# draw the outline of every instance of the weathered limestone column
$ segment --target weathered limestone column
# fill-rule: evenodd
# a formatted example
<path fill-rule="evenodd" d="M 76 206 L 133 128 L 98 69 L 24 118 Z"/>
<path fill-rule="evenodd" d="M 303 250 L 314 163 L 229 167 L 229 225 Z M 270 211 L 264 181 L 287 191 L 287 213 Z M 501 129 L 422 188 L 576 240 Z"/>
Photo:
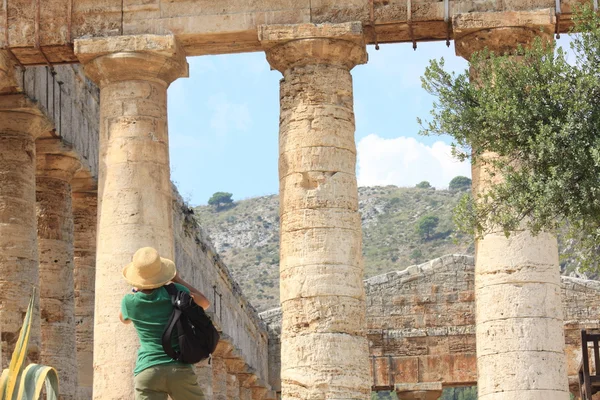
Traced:
<path fill-rule="evenodd" d="M 227 400 L 227 378 L 228 374 L 225 362 L 222 358 L 212 356 L 212 363 L 213 377 L 212 381 L 213 395 L 213 400 Z"/>
<path fill-rule="evenodd" d="M 353 67 L 368 61 L 360 22 L 329 25 L 297 25 L 261 26 L 259 35 L 271 67 L 283 73 L 280 89 L 281 108 L 280 125 L 280 155 L 279 159 L 281 235 L 280 267 L 282 315 L 281 362 L 282 395 L 284 399 L 369 399 L 371 383 L 368 358 L 368 344 L 366 339 L 365 300 L 363 284 L 362 242 L 355 170 L 356 157 L 352 78 L 350 72 Z"/>
<path fill-rule="evenodd" d="M 515 232 L 508 238 L 500 230 L 485 235 L 483 239 L 476 241 L 475 289 L 478 386 L 478 399 L 493 400 L 569 400 L 566 364 L 564 349 L 564 332 L 557 241 L 551 234 L 543 233 L 534 237 L 526 230 Z M 539 35 L 544 35 L 547 40 L 551 40 L 552 27 L 549 9 L 537 13 L 490 13 L 495 15 L 476 15 L 460 16 L 454 21 L 457 53 L 469 60 L 473 52 L 487 47 L 496 52 L 506 53 L 514 51 L 518 44 L 526 45 Z M 473 167 L 473 191 L 475 196 L 483 192 L 494 183 L 490 177 L 490 166 L 480 164 Z M 495 24 L 502 26 L 516 26 L 514 18 L 526 19 L 532 26 L 528 28 L 495 28 Z M 490 24 L 492 29 L 480 30 Z M 496 157 L 489 152 L 485 157 Z M 543 26 L 545 34 L 539 32 Z M 502 179 L 496 175 L 493 180 Z"/>
<path fill-rule="evenodd" d="M 75 51 L 84 66 L 86 73 L 100 88 L 100 160 L 98 190 L 98 203 L 99 211 L 96 268 L 96 287 L 94 333 L 94 399 L 131 399 L 133 395 L 133 370 L 138 342 L 134 327 L 120 323 L 118 316 L 122 297 L 129 289 L 120 272 L 137 249 L 144 246 L 154 246 L 163 257 L 173 259 L 172 199 L 169 164 L 166 95 L 169 84 L 178 77 L 187 76 L 188 68 L 184 53 L 172 36 L 141 35 L 75 40 Z"/>
<path fill-rule="evenodd" d="M 66 400 L 76 399 L 77 385 L 76 331 L 74 314 L 73 243 L 73 219 L 70 182 L 81 165 L 79 159 L 56 138 L 41 138 L 36 141 L 37 162 L 36 193 L 37 208 L 41 327 L 42 344 L 40 356 L 43 364 L 53 366 L 59 374 L 61 398 Z"/>
<path fill-rule="evenodd" d="M 0 98 L 0 304 L 1 368 L 7 368 L 18 337 L 33 288 L 39 288 L 35 180 L 35 139 L 42 133 L 51 129 L 51 125 L 34 104 L 21 94 L 2 94 Z M 40 335 L 39 304 L 37 300 L 33 319 L 28 358 L 30 362 L 39 362 Z M 6 80 L 5 69 L 0 74 L 0 87 L 12 86 Z M 0 56 L 0 69 L 11 67 L 3 63 Z M 37 293 L 39 299 L 39 289 Z"/>
<path fill-rule="evenodd" d="M 74 282 L 77 360 L 78 399 L 91 399 L 93 386 L 93 336 L 94 314 L 94 295 L 96 252 L 97 198 L 97 185 L 90 176 L 82 176 L 78 173 L 72 183 L 72 203 L 74 226 Z"/>
<path fill-rule="evenodd" d="M 228 374 L 227 377 L 227 399 L 230 400 L 240 400 L 240 384 L 235 374 Z"/>

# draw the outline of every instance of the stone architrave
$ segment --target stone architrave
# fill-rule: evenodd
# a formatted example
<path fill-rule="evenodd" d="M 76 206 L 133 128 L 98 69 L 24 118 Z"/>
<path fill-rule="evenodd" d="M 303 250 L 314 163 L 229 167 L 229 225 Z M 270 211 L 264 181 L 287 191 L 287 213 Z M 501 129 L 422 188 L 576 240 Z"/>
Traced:
<path fill-rule="evenodd" d="M 78 394 L 78 399 L 91 399 L 93 388 L 93 336 L 94 314 L 94 295 L 96 252 L 97 198 L 97 185 L 87 171 L 82 173 L 81 169 L 72 182 L 72 203 L 74 227 L 74 292 L 77 348 Z"/>
<path fill-rule="evenodd" d="M 138 340 L 133 326 L 121 324 L 118 317 L 122 297 L 131 290 L 122 277 L 122 270 L 137 249 L 146 246 L 155 247 L 163 257 L 173 259 L 174 251 L 172 217 L 172 191 L 170 177 L 167 123 L 167 88 L 173 80 L 188 75 L 188 65 L 183 51 L 172 35 L 136 35 L 75 40 L 75 51 L 87 74 L 100 88 L 100 128 L 98 200 L 99 213 L 96 267 L 94 331 L 94 399 L 131 399 L 133 395 L 133 372 L 138 344 Z"/>
<path fill-rule="evenodd" d="M 35 177 L 36 162 L 35 139 L 52 128 L 51 124 L 42 114 L 39 109 L 22 94 L 7 94 L 3 89 L 0 98 L 0 332 L 1 342 L 0 369 L 7 368 L 18 337 L 33 289 L 35 288 L 39 299 L 39 285 L 37 239 Z M 39 362 L 40 336 L 39 303 L 36 299 L 29 344 L 28 361 Z M 4 89 L 15 87 L 13 67 L 6 59 L 4 52 L 0 52 L 0 86 Z"/>
<path fill-rule="evenodd" d="M 351 68 L 368 61 L 361 23 L 315 25 L 311 24 L 260 26 L 259 37 L 271 67 L 284 74 L 280 86 L 280 105 L 279 162 L 281 231 L 280 272 L 282 313 L 281 366 L 282 399 L 368 399 L 371 383 L 369 368 L 364 298 L 361 226 L 357 199 L 355 130 Z"/>
<path fill-rule="evenodd" d="M 77 374 L 76 337 L 74 302 L 73 218 L 71 194 L 71 181 L 75 174 L 81 167 L 79 159 L 56 138 L 41 138 L 36 141 L 37 165 L 36 188 L 40 293 L 41 335 L 41 363 L 54 367 L 59 374 L 61 399 L 69 400 L 77 398 Z"/>
<path fill-rule="evenodd" d="M 476 240 L 475 284 L 478 393 L 479 399 L 500 400 L 569 400 L 569 394 L 566 363 L 564 351 L 565 346 L 557 240 L 553 235 L 544 232 L 534 237 L 527 229 L 515 232 L 508 238 L 499 230 L 487 234 L 481 239 Z M 457 54 L 469 60 L 474 52 L 486 47 L 497 53 L 508 54 L 514 51 L 519 44 L 527 45 L 537 37 L 552 41 L 553 15 L 543 10 L 538 13 L 476 13 L 457 17 L 454 21 Z M 491 175 L 490 165 L 479 163 L 472 168 L 473 192 L 475 196 L 482 193 L 501 178 L 497 174 Z M 498 157 L 489 151 L 484 157 Z M 530 27 L 524 24 L 525 19 L 530 22 Z M 522 26 L 513 29 L 504 26 Z"/>

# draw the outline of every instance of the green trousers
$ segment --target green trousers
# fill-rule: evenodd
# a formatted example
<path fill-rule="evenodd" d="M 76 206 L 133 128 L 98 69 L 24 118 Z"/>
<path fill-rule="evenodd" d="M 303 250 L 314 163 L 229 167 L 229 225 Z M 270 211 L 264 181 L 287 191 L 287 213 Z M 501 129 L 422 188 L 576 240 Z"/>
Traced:
<path fill-rule="evenodd" d="M 191 365 L 171 364 L 159 365 L 148 368 L 139 373 L 134 379 L 136 400 L 167 400 L 167 396 L 170 396 L 172 400 L 204 400 L 205 398 L 203 393 L 197 382 L 197 377 Z"/>

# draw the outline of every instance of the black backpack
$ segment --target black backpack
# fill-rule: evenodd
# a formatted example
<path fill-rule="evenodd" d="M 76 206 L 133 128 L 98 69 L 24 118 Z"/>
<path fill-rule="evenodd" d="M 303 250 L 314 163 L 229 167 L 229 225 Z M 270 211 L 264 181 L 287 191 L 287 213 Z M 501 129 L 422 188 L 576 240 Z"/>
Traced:
<path fill-rule="evenodd" d="M 213 353 L 219 340 L 219 335 L 210 318 L 206 315 L 205 311 L 194 302 L 192 297 L 186 292 L 178 290 L 174 284 L 169 284 L 164 286 L 171 298 L 173 306 L 173 310 L 162 337 L 162 345 L 166 354 L 174 360 L 188 364 L 194 364 L 207 358 Z M 178 353 L 173 348 L 171 342 L 174 327 L 177 326 L 177 336 L 179 347 Z"/>

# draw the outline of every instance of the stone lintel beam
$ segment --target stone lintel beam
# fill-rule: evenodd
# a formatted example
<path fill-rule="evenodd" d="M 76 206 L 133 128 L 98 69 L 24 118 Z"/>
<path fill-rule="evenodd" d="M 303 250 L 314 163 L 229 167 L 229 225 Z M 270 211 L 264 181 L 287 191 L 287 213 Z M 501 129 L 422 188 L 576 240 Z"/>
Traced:
<path fill-rule="evenodd" d="M 551 39 L 555 29 L 556 19 L 554 7 L 532 11 L 479 12 L 459 14 L 453 18 L 453 28 L 455 39 L 455 49 L 457 55 L 469 60 L 473 54 L 486 48 L 500 54 L 513 52 L 518 44 L 525 45 L 532 42 L 537 37 L 546 37 L 546 41 Z"/>
<path fill-rule="evenodd" d="M 441 382 L 429 382 L 425 383 L 411 383 L 395 384 L 395 390 L 399 400 L 436 400 L 441 397 L 443 389 Z"/>
<path fill-rule="evenodd" d="M 368 62 L 362 26 L 361 22 L 347 22 L 349 23 L 333 24 L 263 25 L 258 28 L 258 35 L 272 69 L 282 72 L 290 68 L 312 64 L 323 64 L 344 66 L 350 71 L 354 66 Z"/>
<path fill-rule="evenodd" d="M 189 77 L 189 71 L 184 50 L 178 43 L 173 35 L 132 35 L 129 36 L 102 37 L 76 40 L 74 46 L 76 55 L 84 66 L 86 74 L 102 88 L 104 85 L 120 81 L 137 80 L 162 81 L 168 85 L 178 77 Z"/>

